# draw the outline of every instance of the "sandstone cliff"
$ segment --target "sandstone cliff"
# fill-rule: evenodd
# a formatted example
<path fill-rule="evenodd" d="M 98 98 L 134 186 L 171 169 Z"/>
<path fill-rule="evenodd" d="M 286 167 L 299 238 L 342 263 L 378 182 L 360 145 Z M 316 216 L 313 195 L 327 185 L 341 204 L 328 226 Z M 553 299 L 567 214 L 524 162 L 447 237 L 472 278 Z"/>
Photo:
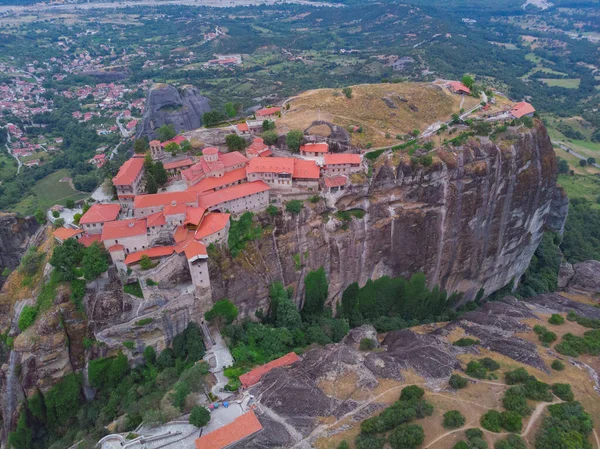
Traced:
<path fill-rule="evenodd" d="M 224 254 L 215 254 L 209 260 L 213 301 L 226 297 L 236 301 L 242 314 L 252 314 L 256 309 L 268 307 L 268 286 L 274 279 L 295 286 L 297 301 L 302 297 L 303 279 L 308 271 L 323 266 L 328 274 L 330 301 L 336 301 L 347 286 L 357 280 L 362 286 L 367 280 L 383 276 L 409 276 L 417 272 L 425 272 L 430 285 L 439 285 L 450 292 L 463 291 L 465 300 L 472 300 L 482 288 L 487 295 L 519 278 L 526 269 L 546 226 L 559 232 L 566 217 L 562 192 L 556 187 L 556 159 L 545 127 L 538 121 L 533 129 L 510 130 L 495 143 L 483 138 L 474 138 L 460 147 L 447 147 L 436 150 L 433 165 L 426 167 L 412 165 L 408 155 L 384 155 L 376 162 L 373 176 L 367 184 L 355 186 L 334 204 L 338 210 L 360 209 L 366 213 L 362 219 L 354 218 L 344 226 L 323 204 L 306 206 L 298 216 L 284 214 L 271 223 L 272 232 L 253 244 L 233 261 Z"/>
<path fill-rule="evenodd" d="M 12 270 L 18 266 L 21 258 L 25 252 L 31 236 L 35 233 L 39 226 L 33 217 L 23 218 L 18 217 L 14 214 L 8 214 L 0 213 L 0 274 L 6 268 Z M 0 275 L 0 289 L 2 288 L 5 278 Z"/>
<path fill-rule="evenodd" d="M 152 138 L 156 138 L 155 131 L 164 124 L 172 124 L 178 133 L 195 129 L 200 127 L 202 123 L 202 115 L 210 110 L 209 100 L 205 97 L 201 96 L 198 90 L 192 86 L 185 86 L 179 90 L 173 86 L 165 84 L 156 84 L 149 90 L 141 125 L 138 130 L 138 137 L 145 136 Z"/>

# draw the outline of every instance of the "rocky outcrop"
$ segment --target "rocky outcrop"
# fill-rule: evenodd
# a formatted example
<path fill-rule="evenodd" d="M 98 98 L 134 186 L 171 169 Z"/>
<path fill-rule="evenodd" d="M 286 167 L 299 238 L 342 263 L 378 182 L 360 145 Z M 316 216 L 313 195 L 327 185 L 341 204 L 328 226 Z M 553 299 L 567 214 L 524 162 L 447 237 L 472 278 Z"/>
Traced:
<path fill-rule="evenodd" d="M 154 84 L 148 93 L 141 125 L 138 130 L 138 137 L 145 136 L 152 138 L 156 137 L 155 131 L 165 124 L 172 124 L 178 133 L 193 130 L 200 127 L 202 123 L 202 115 L 210 110 L 209 100 L 201 95 L 195 87 L 187 85 L 179 89 L 167 84 Z"/>
<path fill-rule="evenodd" d="M 553 195 L 551 209 L 547 219 L 547 224 L 550 229 L 561 235 L 564 233 L 564 228 L 569 207 L 569 200 L 563 186 L 557 185 Z"/>
<path fill-rule="evenodd" d="M 560 230 L 566 217 L 550 216 L 556 196 L 556 159 L 546 130 L 539 120 L 533 129 L 511 130 L 495 143 L 485 139 L 473 139 L 459 147 L 440 148 L 435 152 L 433 165 L 426 167 L 412 164 L 408 155 L 383 155 L 375 165 L 373 176 L 368 184 L 355 186 L 335 202 L 338 210 L 361 209 L 365 216 L 344 223 L 332 216 L 323 203 L 306 205 L 299 215 L 283 214 L 270 223 L 267 218 L 264 225 L 273 229 L 232 261 L 226 253 L 211 255 L 209 263 L 213 300 L 229 297 L 236 301 L 242 315 L 251 315 L 259 308 L 268 309 L 268 285 L 276 279 L 295 287 L 297 302 L 302 298 L 304 277 L 308 271 L 324 266 L 328 276 L 330 301 L 335 302 L 350 283 L 357 282 L 362 285 L 368 280 L 386 275 L 407 277 L 417 272 L 424 272 L 431 286 L 438 285 L 451 292 L 463 292 L 465 301 L 473 299 L 481 289 L 489 294 L 519 278 L 526 269 L 545 229 Z"/>
<path fill-rule="evenodd" d="M 0 274 L 6 268 L 12 270 L 18 266 L 21 258 L 26 250 L 30 239 L 39 228 L 38 224 L 33 217 L 21 218 L 14 214 L 0 213 Z M 5 278 L 0 275 L 0 289 L 4 282 Z"/>
<path fill-rule="evenodd" d="M 592 260 L 577 263 L 572 266 L 573 273 L 566 287 L 569 290 L 586 293 L 600 293 L 600 261 Z"/>

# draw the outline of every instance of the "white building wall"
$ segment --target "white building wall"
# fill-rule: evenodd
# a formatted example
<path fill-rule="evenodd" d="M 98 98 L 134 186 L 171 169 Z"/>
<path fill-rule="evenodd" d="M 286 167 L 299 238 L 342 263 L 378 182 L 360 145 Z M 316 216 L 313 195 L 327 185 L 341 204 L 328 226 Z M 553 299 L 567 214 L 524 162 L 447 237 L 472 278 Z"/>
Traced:
<path fill-rule="evenodd" d="M 222 212 L 228 211 L 235 214 L 246 211 L 263 209 L 267 207 L 269 203 L 269 191 L 265 191 L 242 198 L 229 201 L 209 207 L 209 211 L 219 210 Z"/>
<path fill-rule="evenodd" d="M 103 223 L 91 223 L 87 224 L 83 224 L 82 226 L 84 231 L 89 234 L 101 234 L 103 227 Z"/>
<path fill-rule="evenodd" d="M 124 245 L 125 250 L 125 254 L 127 254 L 145 249 L 149 247 L 149 243 L 147 233 L 139 235 L 128 237 L 113 239 L 108 239 L 103 242 L 106 248 L 107 249 L 116 244 Z"/>

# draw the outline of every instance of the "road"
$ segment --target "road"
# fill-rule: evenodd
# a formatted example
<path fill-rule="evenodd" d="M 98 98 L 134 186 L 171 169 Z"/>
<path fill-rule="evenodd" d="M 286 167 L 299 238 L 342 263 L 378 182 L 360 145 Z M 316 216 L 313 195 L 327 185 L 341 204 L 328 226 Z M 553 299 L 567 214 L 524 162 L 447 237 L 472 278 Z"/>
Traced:
<path fill-rule="evenodd" d="M 11 143 L 11 140 L 10 133 L 6 127 L 7 135 L 7 143 L 5 144 L 8 152 L 11 156 L 15 158 L 18 164 L 17 172 L 17 176 L 20 172 L 21 168 L 23 164 L 17 156 L 13 154 L 9 144 Z"/>
<path fill-rule="evenodd" d="M 556 141 L 552 140 L 551 143 L 556 146 L 573 155 L 581 160 L 586 160 L 587 162 L 588 157 L 580 154 L 575 151 L 571 148 L 567 146 L 562 142 L 560 141 Z M 596 168 L 600 169 L 600 164 L 596 163 L 592 164 L 590 164 Z"/>

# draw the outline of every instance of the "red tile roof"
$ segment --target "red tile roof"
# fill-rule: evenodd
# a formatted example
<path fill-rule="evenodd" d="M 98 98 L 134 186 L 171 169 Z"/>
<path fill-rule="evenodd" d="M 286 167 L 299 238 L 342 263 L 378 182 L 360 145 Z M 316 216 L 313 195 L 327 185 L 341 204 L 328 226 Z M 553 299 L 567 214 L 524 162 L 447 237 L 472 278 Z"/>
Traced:
<path fill-rule="evenodd" d="M 53 232 L 54 237 L 62 241 L 66 240 L 75 236 L 79 234 L 83 233 L 83 231 L 70 228 L 60 227 Z"/>
<path fill-rule="evenodd" d="M 264 142 L 263 138 L 255 138 L 252 143 L 246 149 L 246 155 L 258 155 L 262 157 L 266 157 L 271 155 L 272 153 L 269 148 Z"/>
<path fill-rule="evenodd" d="M 113 179 L 113 185 L 128 185 L 132 184 L 139 174 L 143 169 L 144 163 L 144 158 L 133 157 L 128 160 L 121 166 L 117 175 Z"/>
<path fill-rule="evenodd" d="M 161 145 L 163 148 L 167 145 L 171 143 L 175 143 L 179 145 L 183 144 L 181 143 L 187 140 L 184 136 L 179 135 L 172 139 L 161 143 Z"/>
<path fill-rule="evenodd" d="M 199 193 L 219 188 L 226 185 L 246 180 L 246 168 L 240 168 L 226 173 L 221 177 L 212 177 L 206 178 L 202 180 L 193 186 L 188 189 L 188 191 L 193 191 Z"/>
<path fill-rule="evenodd" d="M 309 143 L 300 147 L 300 152 L 308 152 L 325 153 L 329 152 L 329 147 L 327 143 Z"/>
<path fill-rule="evenodd" d="M 270 190 L 270 187 L 262 181 L 251 182 L 229 187 L 213 192 L 201 194 L 199 198 L 199 206 L 207 208 L 232 200 L 241 198 L 262 192 Z"/>
<path fill-rule="evenodd" d="M 255 115 L 258 117 L 268 116 L 273 115 L 281 111 L 281 107 L 272 107 L 270 108 L 264 108 L 256 111 Z"/>
<path fill-rule="evenodd" d="M 128 254 L 125 259 L 125 264 L 128 265 L 132 264 L 137 263 L 141 260 L 142 256 L 145 255 L 152 259 L 152 258 L 156 258 L 168 256 L 175 252 L 174 246 L 159 246 L 157 247 L 150 248 L 143 250 Z"/>
<path fill-rule="evenodd" d="M 124 246 L 120 244 L 114 244 L 109 249 L 108 248 L 109 252 L 120 251 L 124 250 Z"/>
<path fill-rule="evenodd" d="M 466 92 L 464 93 L 470 94 L 470 89 L 462 83 L 457 81 L 451 81 L 446 84 L 446 86 L 452 89 L 457 92 Z"/>
<path fill-rule="evenodd" d="M 518 102 L 512 107 L 511 112 L 512 115 L 517 118 L 520 118 L 528 114 L 531 114 L 535 112 L 535 111 L 534 107 L 530 104 L 526 102 Z"/>
<path fill-rule="evenodd" d="M 248 160 L 245 156 L 238 152 L 234 151 L 229 153 L 218 153 L 218 160 L 214 162 L 208 162 L 204 159 L 202 159 L 192 166 L 181 172 L 184 178 L 193 184 L 198 182 L 213 172 L 220 171 L 230 171 L 231 167 L 238 165 L 244 165 Z M 207 155 L 206 151 L 210 148 L 203 150 L 203 154 Z"/>
<path fill-rule="evenodd" d="M 196 449 L 224 449 L 239 441 L 240 441 L 262 430 L 263 428 L 253 411 L 249 411 L 240 416 L 230 423 L 220 428 L 202 436 L 195 440 Z"/>
<path fill-rule="evenodd" d="M 134 209 L 165 206 L 174 204 L 187 204 L 196 203 L 197 199 L 197 195 L 195 192 L 187 191 L 181 191 L 177 192 L 170 192 L 135 196 L 134 202 Z"/>
<path fill-rule="evenodd" d="M 158 145 L 161 143 L 160 140 L 153 140 L 149 142 L 150 147 L 151 146 Z"/>
<path fill-rule="evenodd" d="M 102 241 L 101 240 L 101 235 L 99 234 L 89 234 L 91 235 L 86 235 L 79 238 L 78 241 L 80 243 L 86 247 L 90 247 L 93 243 Z"/>
<path fill-rule="evenodd" d="M 184 224 L 191 224 L 195 226 L 198 226 L 202 220 L 206 212 L 206 208 L 198 207 L 193 208 L 188 206 L 186 213 L 186 218 Z"/>
<path fill-rule="evenodd" d="M 129 219 L 125 220 L 122 220 L 104 223 L 101 240 L 103 241 L 111 239 L 116 239 L 129 237 L 146 234 L 147 230 L 145 218 L 141 220 L 135 219 Z"/>
<path fill-rule="evenodd" d="M 86 224 L 97 223 L 104 223 L 104 222 L 116 220 L 121 209 L 121 206 L 118 204 L 93 204 L 90 208 L 80 219 L 80 225 Z"/>
<path fill-rule="evenodd" d="M 151 227 L 161 226 L 166 224 L 165 215 L 162 211 L 160 211 L 150 215 L 146 217 L 147 225 L 149 227 L 153 226 Z"/>
<path fill-rule="evenodd" d="M 301 360 L 295 352 L 291 352 L 277 359 L 276 359 L 249 372 L 239 376 L 240 381 L 243 388 L 247 388 L 259 382 L 264 375 L 276 368 L 290 365 Z"/>
<path fill-rule="evenodd" d="M 188 206 L 187 207 L 185 203 L 177 203 L 173 204 L 169 204 L 165 206 L 163 212 L 165 216 L 172 215 L 176 215 L 185 214 Z"/>
<path fill-rule="evenodd" d="M 248 131 L 249 128 L 248 127 L 247 123 L 241 123 L 236 125 L 238 130 L 242 132 Z"/>
<path fill-rule="evenodd" d="M 330 165 L 351 164 L 361 164 L 361 156 L 357 154 L 328 154 L 324 156 L 324 161 L 325 165 Z"/>
<path fill-rule="evenodd" d="M 199 240 L 220 231 L 226 227 L 229 221 L 230 214 L 226 213 L 220 213 L 212 212 L 205 216 L 196 232 L 194 236 L 195 239 Z"/>
<path fill-rule="evenodd" d="M 255 158 L 250 160 L 246 168 L 247 173 L 280 173 L 278 174 L 286 173 L 293 174 L 294 170 L 294 158 L 273 157 L 271 158 Z"/>
<path fill-rule="evenodd" d="M 194 240 L 192 240 L 184 247 L 184 252 L 187 259 L 192 262 L 198 259 L 203 259 L 207 258 L 207 251 L 205 245 L 201 243 Z"/>
<path fill-rule="evenodd" d="M 310 179 L 319 179 L 320 175 L 320 168 L 315 161 L 298 159 L 294 159 L 294 165 L 293 178 Z"/>
<path fill-rule="evenodd" d="M 185 167 L 192 166 L 194 163 L 192 159 L 190 158 L 186 158 L 184 159 L 163 164 L 166 170 L 170 170 Z"/>
<path fill-rule="evenodd" d="M 325 178 L 324 181 L 325 185 L 327 188 L 343 186 L 345 185 L 347 181 L 347 177 L 345 176 L 336 176 L 334 177 Z"/>
<path fill-rule="evenodd" d="M 184 226 L 183 225 L 177 227 L 175 232 L 173 235 L 174 241 L 178 244 L 184 241 L 188 238 L 188 233 L 189 233 L 188 229 Z"/>

